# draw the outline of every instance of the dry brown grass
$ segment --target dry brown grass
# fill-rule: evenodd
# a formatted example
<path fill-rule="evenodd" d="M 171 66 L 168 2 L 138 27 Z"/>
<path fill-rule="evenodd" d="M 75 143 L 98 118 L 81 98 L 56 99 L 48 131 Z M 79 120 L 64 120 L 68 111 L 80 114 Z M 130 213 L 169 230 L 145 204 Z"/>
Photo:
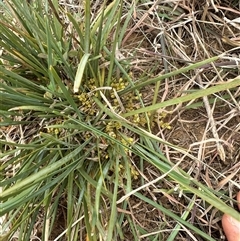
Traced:
<path fill-rule="evenodd" d="M 142 75 L 154 76 L 174 70 L 186 65 L 223 53 L 227 54 L 217 63 L 209 65 L 185 75 L 177 76 L 171 79 L 166 79 L 159 88 L 158 101 L 162 101 L 181 96 L 193 89 L 206 88 L 213 85 L 220 84 L 239 75 L 240 26 L 239 21 L 240 14 L 238 1 L 183 1 L 157 1 L 137 3 L 128 30 L 125 35 L 119 50 L 123 56 L 131 61 L 131 70 L 136 78 Z M 217 97 L 220 101 L 216 101 L 215 97 L 203 98 L 203 102 L 198 103 L 200 107 L 193 107 L 180 105 L 173 109 L 164 109 L 171 114 L 167 117 L 172 127 L 172 131 L 156 129 L 155 133 L 165 140 L 185 148 L 201 162 L 196 162 L 175 151 L 170 150 L 168 146 L 160 146 L 167 157 L 175 162 L 181 161 L 181 166 L 184 170 L 209 187 L 223 192 L 234 198 L 240 186 L 240 167 L 239 163 L 240 151 L 240 88 L 224 93 L 219 93 Z M 175 226 L 163 216 L 158 210 L 154 210 L 132 198 L 129 202 L 132 208 L 131 212 L 137 224 L 151 232 L 161 229 L 162 240 L 167 240 L 169 231 Z M 194 211 L 190 215 L 189 220 L 217 240 L 224 240 L 224 234 L 222 230 L 220 221 L 221 217 L 217 211 L 196 199 Z M 173 183 L 165 181 L 156 187 L 147 190 L 145 194 L 177 213 L 180 217 L 187 207 L 189 195 L 177 196 L 168 196 L 161 189 L 175 188 Z M 147 165 L 144 169 L 144 176 L 150 181 L 155 179 L 161 174 Z M 191 237 L 190 233 L 186 237 L 186 229 L 173 240 L 203 240 L 199 237 Z M 146 91 L 146 102 L 151 101 L 154 90 L 149 87 Z M 158 227 L 159 220 L 164 220 L 164 226 Z M 149 240 L 145 235 L 142 240 Z M 234 205 L 231 201 L 228 205 Z M 127 240 L 131 240 L 131 234 Z"/>

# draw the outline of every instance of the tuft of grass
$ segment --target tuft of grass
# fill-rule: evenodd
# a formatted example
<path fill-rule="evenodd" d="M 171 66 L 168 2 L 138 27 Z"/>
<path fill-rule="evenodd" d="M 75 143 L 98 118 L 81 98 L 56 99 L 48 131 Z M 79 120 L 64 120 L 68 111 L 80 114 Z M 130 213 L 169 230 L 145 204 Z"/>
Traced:
<path fill-rule="evenodd" d="M 237 105 L 236 96 L 231 91 L 238 93 L 236 89 L 240 84 L 240 78 L 235 76 L 229 81 L 223 81 L 222 72 L 216 69 L 216 61 L 222 61 L 227 53 L 210 54 L 196 32 L 194 55 L 198 55 L 200 46 L 204 51 L 202 58 L 192 60 L 186 53 L 175 28 L 181 28 L 185 24 L 183 16 L 188 7 L 181 4 L 172 9 L 173 3 L 164 4 L 158 13 L 157 2 L 153 4 L 145 1 L 135 1 L 131 3 L 121 0 L 92 2 L 88 0 L 75 6 L 57 1 L 29 1 L 11 0 L 0 3 L 1 16 L 0 23 L 0 101 L 0 124 L 1 128 L 0 151 L 1 190 L 0 197 L 1 234 L 0 240 L 32 240 L 36 239 L 47 240 L 127 240 L 130 231 L 132 240 L 139 240 L 146 237 L 150 240 L 172 240 L 183 233 L 198 235 L 206 240 L 215 240 L 209 233 L 193 223 L 189 215 L 197 209 L 202 212 L 213 209 L 229 214 L 235 218 L 239 217 L 239 213 L 226 204 L 226 190 L 221 190 L 221 185 L 215 190 L 182 165 L 186 157 L 192 165 L 203 165 L 210 168 L 200 157 L 190 150 L 195 143 L 188 149 L 179 146 L 165 138 L 169 132 L 175 130 L 172 116 L 181 106 L 183 110 L 198 108 L 203 97 L 205 107 L 209 110 L 209 103 L 223 102 Z M 137 204 L 161 212 L 161 219 L 153 230 L 147 229 L 138 221 L 134 212 Z M 141 52 L 155 56 L 159 54 L 143 48 L 146 40 L 155 43 L 158 39 L 160 35 L 162 65 L 165 70 L 159 75 L 158 62 L 151 63 Z M 176 197 L 184 196 L 184 212 L 169 209 L 155 197 L 159 192 L 173 203 L 179 203 Z M 219 81 L 213 78 L 212 83 L 204 86 L 202 79 L 195 81 L 208 67 L 216 70 Z M 142 28 L 148 26 L 151 21 L 155 29 L 161 25 L 162 34 L 154 36 L 154 41 L 150 41 Z M 174 90 L 176 81 L 184 77 L 189 82 L 183 84 L 182 88 L 167 99 L 164 91 L 169 87 Z M 224 160 L 224 151 L 218 136 L 214 135 L 218 154 Z M 139 42 L 129 49 L 128 42 L 138 38 L 137 29 L 141 33 Z M 211 111 L 207 111 L 212 129 L 215 124 Z M 166 227 L 170 232 L 169 237 L 163 232 L 158 227 Z M 170 156 L 169 151 L 182 156 L 178 161 L 175 155 Z M 239 183 L 231 182 L 238 188 Z M 219 177 L 226 177 L 222 174 L 218 173 Z M 221 92 L 228 93 L 221 97 Z"/>

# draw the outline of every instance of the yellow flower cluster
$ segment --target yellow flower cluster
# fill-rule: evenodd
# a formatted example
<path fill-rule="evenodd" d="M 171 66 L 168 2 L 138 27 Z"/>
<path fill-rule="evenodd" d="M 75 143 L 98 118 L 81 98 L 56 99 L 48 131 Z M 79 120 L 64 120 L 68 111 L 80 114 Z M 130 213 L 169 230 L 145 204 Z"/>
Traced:
<path fill-rule="evenodd" d="M 163 112 L 159 114 L 155 114 L 154 122 L 163 129 L 167 129 L 170 130 L 172 128 L 170 124 L 169 123 L 164 121 L 164 117 L 165 119 L 167 115 L 167 113 Z"/>
<path fill-rule="evenodd" d="M 119 79 L 113 79 L 111 85 L 112 89 L 109 94 L 110 98 L 109 102 L 116 111 L 124 109 L 125 112 L 133 111 L 141 107 L 139 98 L 143 96 L 134 92 L 129 93 L 121 95 L 119 92 L 124 89 L 130 84 L 126 79 L 121 78 Z M 80 110 L 85 113 L 87 119 L 92 118 L 98 112 L 98 108 L 94 101 L 92 97 L 97 96 L 97 92 L 94 91 L 97 87 L 94 79 L 90 79 L 84 83 L 83 88 L 84 91 L 77 96 L 80 103 Z M 128 136 L 122 136 L 125 130 L 122 125 L 121 121 L 112 121 L 104 120 L 105 128 L 104 130 L 111 138 L 116 139 L 121 142 L 124 146 L 125 155 L 129 155 L 134 139 Z M 142 113 L 131 116 L 127 118 L 130 122 L 142 127 L 146 127 L 149 124 L 153 126 L 156 124 L 162 128 L 167 129 L 172 129 L 169 123 L 165 122 L 166 113 L 157 114 L 147 113 Z M 100 151 L 100 159 L 106 160 L 109 158 L 108 153 L 109 148 L 113 142 L 103 138 L 105 143 L 103 148 Z M 131 174 L 134 179 L 137 179 L 139 174 L 135 167 L 134 167 L 129 160 L 129 166 L 131 170 Z M 121 163 L 118 168 L 120 172 L 124 174 L 125 172 L 124 168 Z M 97 155 L 99 155 L 99 151 L 100 150 L 96 151 Z M 153 122 L 148 123 L 149 119 Z M 56 132 L 58 130 L 53 130 Z"/>
<path fill-rule="evenodd" d="M 77 96 L 80 102 L 81 107 L 80 108 L 81 111 L 86 114 L 92 116 L 96 114 L 97 112 L 98 111 L 94 101 L 92 98 L 93 95 L 97 95 L 92 92 L 90 92 L 96 89 L 96 87 L 94 79 L 90 79 L 87 83 L 84 84 L 84 90 L 89 90 L 89 92 L 83 92 L 79 95 Z"/>
<path fill-rule="evenodd" d="M 60 132 L 59 128 L 47 128 L 47 133 L 52 134 L 58 135 Z"/>
<path fill-rule="evenodd" d="M 122 138 L 120 139 L 121 143 L 125 146 L 124 151 L 127 153 L 129 150 L 134 141 L 134 139 L 130 137 L 126 137 L 128 138 Z"/>
<path fill-rule="evenodd" d="M 131 176 L 136 180 L 138 179 L 139 173 L 136 169 L 132 164 L 128 164 L 130 165 Z M 123 165 L 121 163 L 118 168 L 120 174 L 124 179 L 126 176 L 125 169 Z"/>
<path fill-rule="evenodd" d="M 122 128 L 122 124 L 120 122 L 114 121 L 110 121 L 106 126 L 105 130 L 106 130 L 107 133 L 111 132 L 115 132 L 116 130 L 120 130 Z"/>
<path fill-rule="evenodd" d="M 56 135 L 57 136 L 61 133 L 62 129 L 61 128 L 47 127 L 47 133 Z M 60 118 L 61 119 L 58 119 L 52 122 L 51 124 L 54 125 L 61 124 L 65 121 L 64 120 Z"/>
<path fill-rule="evenodd" d="M 125 95 L 121 96 L 121 101 L 123 105 L 126 112 L 132 111 L 138 109 L 140 106 L 139 98 L 143 95 L 139 94 L 137 95 L 136 93 L 132 92 L 133 93 L 128 93 Z M 135 124 L 140 126 L 142 127 L 146 127 L 147 123 L 146 113 L 139 113 L 141 114 L 136 114 L 130 117 L 128 117 L 128 120 Z M 159 115 L 155 114 L 153 120 L 152 125 L 156 125 L 156 124 L 160 127 L 164 129 L 171 129 L 171 127 L 169 123 L 164 121 L 165 116 L 166 118 L 166 113 L 162 113 Z M 120 91 L 124 89 L 128 86 L 128 82 L 121 78 L 119 79 L 114 79 L 111 85 L 111 87 L 115 89 L 116 91 Z M 116 110 L 119 106 L 119 102 L 116 97 L 113 91 L 110 96 L 112 100 L 112 105 Z M 110 135 L 115 138 L 117 136 L 112 131 Z M 152 115 L 149 113 L 147 113 L 148 117 Z"/>
<path fill-rule="evenodd" d="M 119 79 L 113 80 L 112 84 L 111 82 L 111 87 L 115 89 L 117 91 L 118 91 L 122 90 L 126 88 L 127 85 L 128 87 L 128 82 L 124 80 L 121 78 Z"/>

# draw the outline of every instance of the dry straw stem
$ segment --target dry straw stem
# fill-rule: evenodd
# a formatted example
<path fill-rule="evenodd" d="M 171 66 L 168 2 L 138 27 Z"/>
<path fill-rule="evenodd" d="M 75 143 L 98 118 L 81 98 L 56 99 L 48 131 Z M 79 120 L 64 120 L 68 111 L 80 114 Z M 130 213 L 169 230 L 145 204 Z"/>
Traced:
<path fill-rule="evenodd" d="M 225 157 L 226 155 L 224 151 L 224 149 L 222 145 L 219 141 L 220 139 L 217 130 L 216 124 L 213 116 L 214 106 L 213 104 L 212 111 L 207 96 L 203 96 L 203 101 L 206 109 L 210 124 L 211 131 L 213 135 L 213 136 L 216 140 L 217 150 L 220 157 L 222 161 L 225 161 Z M 203 86 L 203 83 L 200 76 L 199 75 L 198 79 L 201 86 Z M 204 88 L 205 90 L 205 87 L 201 87 Z"/>

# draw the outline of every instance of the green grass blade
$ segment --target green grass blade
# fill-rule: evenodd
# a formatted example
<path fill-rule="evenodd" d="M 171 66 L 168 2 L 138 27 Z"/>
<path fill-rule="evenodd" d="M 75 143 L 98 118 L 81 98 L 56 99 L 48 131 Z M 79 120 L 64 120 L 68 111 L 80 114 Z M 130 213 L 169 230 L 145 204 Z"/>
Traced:
<path fill-rule="evenodd" d="M 88 52 L 86 55 L 85 53 L 83 57 L 82 57 L 81 61 L 78 66 L 77 72 L 75 77 L 73 90 L 75 94 L 76 93 L 78 92 L 81 85 L 82 80 L 83 76 L 87 63 L 88 59 L 89 59 L 90 55 Z"/>
<path fill-rule="evenodd" d="M 240 79 L 238 78 L 237 78 L 229 82 L 215 86 L 205 89 L 200 90 L 190 94 L 174 99 L 172 99 L 146 107 L 138 109 L 138 110 L 131 111 L 122 115 L 123 117 L 127 117 L 133 115 L 141 113 L 155 111 L 161 108 L 178 104 L 182 103 L 199 98 L 213 94 L 214 94 L 221 91 L 226 90 L 233 88 L 234 88 L 240 85 Z"/>

